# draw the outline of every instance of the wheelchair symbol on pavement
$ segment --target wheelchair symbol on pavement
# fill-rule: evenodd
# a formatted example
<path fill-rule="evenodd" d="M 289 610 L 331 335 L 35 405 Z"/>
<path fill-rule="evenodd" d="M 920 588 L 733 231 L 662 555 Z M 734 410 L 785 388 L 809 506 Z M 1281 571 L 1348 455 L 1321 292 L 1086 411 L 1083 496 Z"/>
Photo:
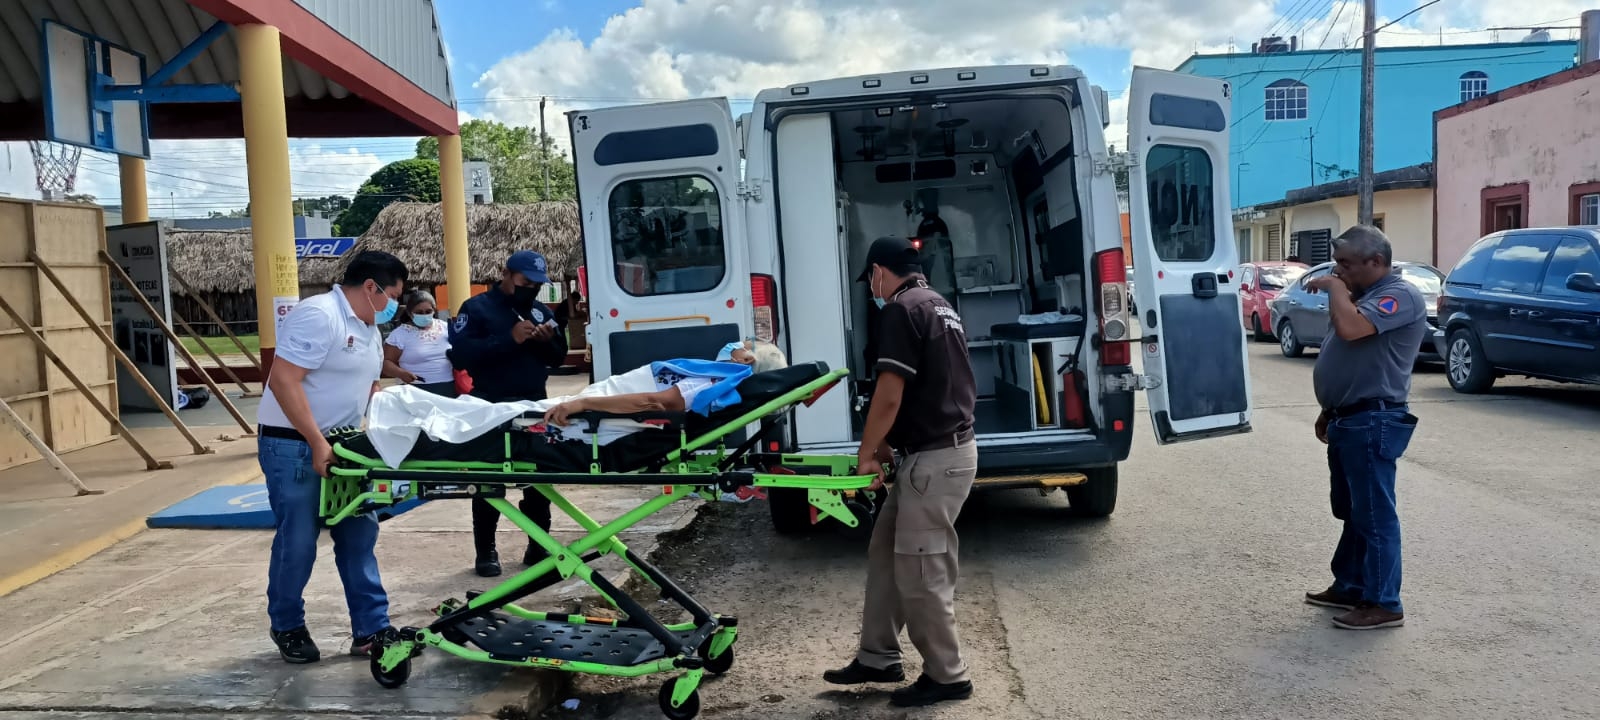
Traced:
<path fill-rule="evenodd" d="M 262 489 L 233 497 L 228 500 L 227 504 L 231 506 L 235 506 L 242 510 L 250 510 L 269 505 L 266 489 Z"/>

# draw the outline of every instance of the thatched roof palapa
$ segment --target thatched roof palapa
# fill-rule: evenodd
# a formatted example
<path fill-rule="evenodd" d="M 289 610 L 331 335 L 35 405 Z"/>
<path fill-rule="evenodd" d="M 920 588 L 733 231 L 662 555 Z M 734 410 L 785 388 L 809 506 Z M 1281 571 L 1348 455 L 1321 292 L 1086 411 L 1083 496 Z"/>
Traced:
<path fill-rule="evenodd" d="M 580 219 L 576 203 L 570 200 L 510 205 L 467 205 L 466 221 L 473 284 L 491 284 L 499 281 L 506 257 L 518 250 L 533 250 L 545 256 L 552 279 L 575 272 L 583 262 Z M 336 263 L 314 269 L 302 265 L 301 282 L 334 282 L 355 253 L 370 249 L 394 253 L 407 265 L 411 284 L 420 286 L 443 285 L 446 280 L 442 214 L 438 203 L 394 203 L 383 209 L 365 234 Z"/>
<path fill-rule="evenodd" d="M 515 250 L 530 249 L 545 255 L 553 279 L 574 272 L 584 262 L 577 204 L 569 201 L 508 205 L 467 205 L 467 224 L 472 283 L 483 284 L 498 282 L 505 259 Z M 429 286 L 446 283 L 442 222 L 439 204 L 397 203 L 386 207 L 352 249 L 339 258 L 310 258 L 299 260 L 299 278 L 301 286 L 330 286 L 338 280 L 351 256 L 362 250 L 373 249 L 394 253 L 407 265 L 412 285 Z M 252 237 L 250 230 L 206 231 L 171 229 L 168 235 L 168 261 L 172 270 L 199 293 L 245 293 L 254 288 Z"/>

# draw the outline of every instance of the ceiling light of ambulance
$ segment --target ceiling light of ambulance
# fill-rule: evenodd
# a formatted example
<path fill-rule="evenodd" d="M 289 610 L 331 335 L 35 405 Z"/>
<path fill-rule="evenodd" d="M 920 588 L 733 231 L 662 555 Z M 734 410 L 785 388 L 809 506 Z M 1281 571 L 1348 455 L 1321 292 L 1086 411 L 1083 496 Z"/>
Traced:
<path fill-rule="evenodd" d="M 875 113 L 877 117 L 890 117 L 894 112 L 894 108 L 890 107 L 879 107 L 881 108 L 876 108 Z"/>
<path fill-rule="evenodd" d="M 797 96 L 809 95 L 809 87 L 804 86 L 791 87 L 791 94 Z"/>
<path fill-rule="evenodd" d="M 968 81 L 976 79 L 976 73 L 971 71 L 959 72 L 957 76 L 958 81 Z"/>
<path fill-rule="evenodd" d="M 929 80 L 929 76 L 924 74 L 925 75 L 915 75 L 910 78 L 910 84 L 926 84 Z"/>
<path fill-rule="evenodd" d="M 881 79 L 867 79 L 862 82 L 863 88 L 871 89 L 874 88 L 879 88 L 881 85 Z"/>
<path fill-rule="evenodd" d="M 1038 67 L 1030 69 L 1030 75 L 1036 77 L 1042 77 L 1049 74 L 1049 67 Z"/>

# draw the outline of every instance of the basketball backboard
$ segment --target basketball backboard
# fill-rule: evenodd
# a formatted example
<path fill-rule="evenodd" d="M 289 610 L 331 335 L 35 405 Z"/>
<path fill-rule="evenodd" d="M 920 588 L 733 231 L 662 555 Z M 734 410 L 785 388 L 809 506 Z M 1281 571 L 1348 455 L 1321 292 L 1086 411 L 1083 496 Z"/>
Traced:
<path fill-rule="evenodd" d="M 149 147 L 146 103 L 136 100 L 111 100 L 104 96 L 105 89 L 112 85 L 141 86 L 147 79 L 144 56 L 100 38 L 62 24 L 46 20 L 42 27 L 45 134 L 48 140 L 124 155 L 149 158 Z"/>

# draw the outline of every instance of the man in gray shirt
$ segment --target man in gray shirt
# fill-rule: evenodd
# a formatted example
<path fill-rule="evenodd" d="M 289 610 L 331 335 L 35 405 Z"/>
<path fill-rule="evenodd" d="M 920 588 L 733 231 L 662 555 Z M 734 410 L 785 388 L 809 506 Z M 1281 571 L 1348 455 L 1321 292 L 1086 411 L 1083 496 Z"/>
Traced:
<path fill-rule="evenodd" d="M 1396 507 L 1396 463 L 1408 446 L 1418 420 L 1407 407 L 1413 366 L 1427 325 L 1425 301 L 1421 293 L 1392 269 L 1392 247 L 1383 232 L 1373 227 L 1358 224 L 1334 239 L 1335 272 L 1308 282 L 1307 287 L 1329 294 L 1330 331 L 1323 343 L 1314 368 L 1313 388 L 1322 411 L 1315 424 L 1317 438 L 1328 445 L 1333 515 L 1345 524 L 1331 564 L 1334 582 L 1326 591 L 1306 594 L 1306 603 L 1347 610 L 1332 621 L 1340 629 L 1363 630 L 1403 626 L 1404 614 L 1399 595 L 1401 580 L 1401 533 Z"/>

